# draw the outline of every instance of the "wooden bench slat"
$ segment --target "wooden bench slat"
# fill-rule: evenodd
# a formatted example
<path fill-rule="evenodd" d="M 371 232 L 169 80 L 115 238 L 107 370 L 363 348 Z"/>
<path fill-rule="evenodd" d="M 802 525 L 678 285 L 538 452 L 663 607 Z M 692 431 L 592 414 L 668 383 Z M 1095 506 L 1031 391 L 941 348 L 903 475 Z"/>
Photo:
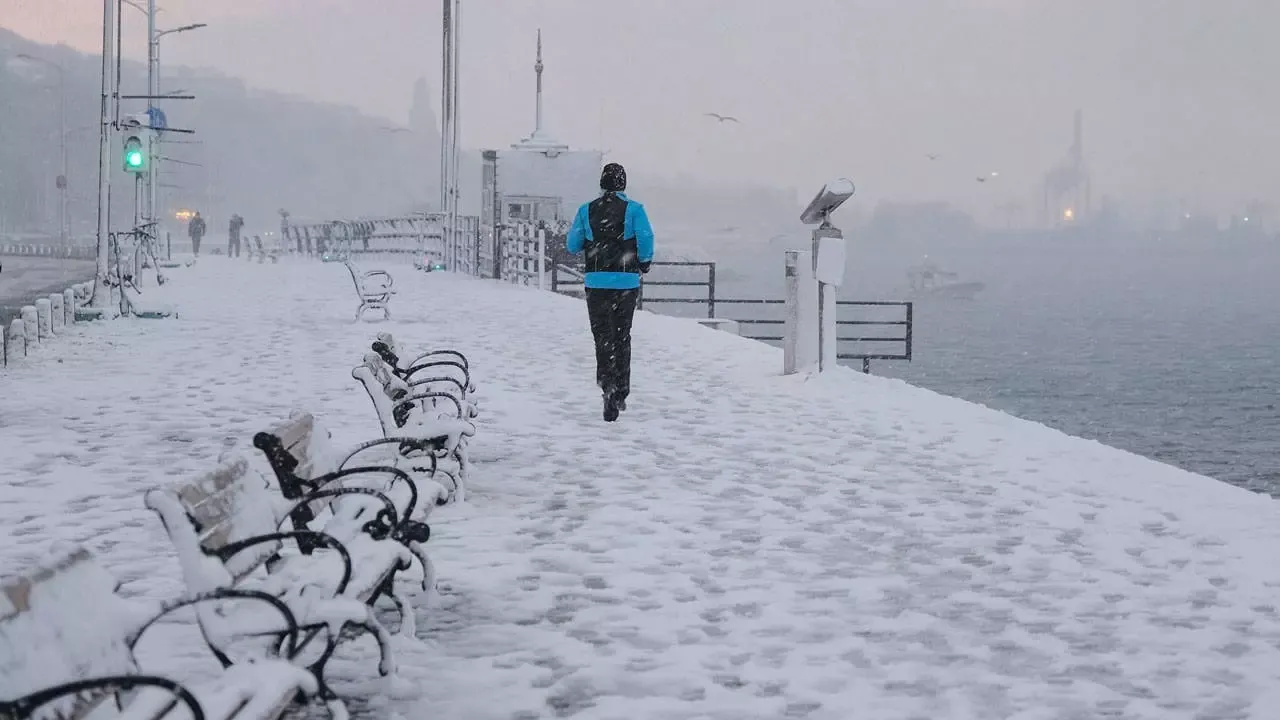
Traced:
<path fill-rule="evenodd" d="M 91 677 L 135 674 L 139 672 L 128 642 L 129 628 L 136 624 L 136 615 L 115 592 L 119 583 L 95 561 L 87 550 L 79 548 L 56 558 L 32 572 L 0 584 L 0 672 L 0 699 L 9 700 L 32 694 L 42 689 Z M 103 697 L 99 694 L 86 697 L 66 698 L 56 703 L 56 710 L 71 718 L 94 707 Z"/>
<path fill-rule="evenodd" d="M 116 594 L 118 583 L 84 548 L 75 548 L 23 575 L 0 585 L 0 715 L 45 720 L 149 720 L 190 715 L 190 703 L 208 717 L 242 720 L 275 720 L 300 692 L 314 694 L 319 686 L 307 670 L 284 663 L 258 663 L 248 672 L 218 671 L 189 686 L 158 676 L 142 674 L 132 649 L 140 634 L 159 617 L 190 602 L 181 600 L 161 606 L 130 602 Z M 124 690 L 137 690 L 123 695 L 124 708 L 109 700 Z"/>

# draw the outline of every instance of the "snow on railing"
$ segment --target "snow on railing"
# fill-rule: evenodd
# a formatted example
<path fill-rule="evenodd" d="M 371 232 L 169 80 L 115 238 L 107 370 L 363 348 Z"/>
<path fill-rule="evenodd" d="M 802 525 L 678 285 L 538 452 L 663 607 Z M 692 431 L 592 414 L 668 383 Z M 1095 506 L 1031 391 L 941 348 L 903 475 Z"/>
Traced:
<path fill-rule="evenodd" d="M 529 222 L 516 222 L 505 226 L 501 232 L 501 280 L 515 284 L 530 285 L 545 289 L 547 232 L 545 224 Z"/>
<path fill-rule="evenodd" d="M 64 332 L 67 326 L 77 323 L 76 309 L 87 302 L 92 293 L 93 282 L 85 282 L 46 297 L 35 300 L 34 304 L 21 307 L 19 317 L 13 319 L 1 333 L 3 349 L 2 365 L 7 366 L 22 362 L 44 343 Z"/>
<path fill-rule="evenodd" d="M 2 243 L 0 247 L 0 255 L 27 256 L 73 259 L 92 259 L 96 257 L 96 246 L 79 245 L 63 246 L 44 244 Z"/>
<path fill-rule="evenodd" d="M 487 271 L 485 259 L 492 259 L 492 248 L 483 247 L 482 237 L 487 237 L 478 218 L 473 216 L 459 216 L 454 230 L 450 233 L 443 215 L 437 213 L 417 213 L 409 215 L 292 224 L 286 229 L 282 249 L 286 253 L 340 260 L 353 256 L 370 256 L 382 259 L 409 258 L 419 267 L 441 264 L 448 270 L 474 275 Z"/>

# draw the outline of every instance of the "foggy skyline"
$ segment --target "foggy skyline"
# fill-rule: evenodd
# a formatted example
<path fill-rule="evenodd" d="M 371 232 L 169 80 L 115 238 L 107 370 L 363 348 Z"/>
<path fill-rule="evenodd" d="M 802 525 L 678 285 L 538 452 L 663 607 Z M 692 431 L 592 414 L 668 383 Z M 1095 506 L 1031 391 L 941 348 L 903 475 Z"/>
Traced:
<path fill-rule="evenodd" d="M 1262 0 L 1209 3 L 1186 0 L 1054 3 L 1007 0 L 932 1 L 800 0 L 784 3 L 749 0 L 475 0 L 464 3 L 461 71 L 462 139 L 467 148 L 505 147 L 532 130 L 534 32 L 540 26 L 544 36 L 547 129 L 573 146 L 604 149 L 636 172 L 716 183 L 761 183 L 807 191 L 835 175 L 855 179 L 863 205 L 882 200 L 943 200 L 984 215 L 1012 200 L 1033 207 L 1042 174 L 1066 157 L 1073 111 L 1084 110 L 1086 151 L 1096 200 L 1105 194 L 1134 205 L 1194 198 L 1194 209 L 1233 213 L 1251 199 L 1280 200 L 1280 138 L 1269 71 L 1280 59 L 1265 34 L 1280 21 L 1280 7 Z M 223 0 L 216 6 L 191 0 L 161 0 L 160 27 L 209 21 L 210 29 L 164 39 L 163 62 L 215 68 L 256 86 L 354 106 L 405 124 L 414 80 L 424 75 L 439 106 L 440 4 L 418 0 L 272 0 Z M 96 0 L 4 0 L 0 24 L 41 42 L 62 42 L 89 53 L 100 51 L 101 3 Z M 145 20 L 126 7 L 125 56 L 143 59 Z M 716 124 L 704 112 L 734 114 L 743 124 Z M 995 171 L 999 180 L 978 184 L 973 177 Z"/>

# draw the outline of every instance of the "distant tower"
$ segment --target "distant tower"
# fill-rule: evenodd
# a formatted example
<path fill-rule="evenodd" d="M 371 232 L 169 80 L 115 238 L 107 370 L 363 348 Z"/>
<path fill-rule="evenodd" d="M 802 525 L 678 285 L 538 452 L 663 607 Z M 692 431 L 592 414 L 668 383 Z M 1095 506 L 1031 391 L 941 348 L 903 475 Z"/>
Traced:
<path fill-rule="evenodd" d="M 433 110 L 429 86 L 425 78 L 419 78 L 414 84 L 408 124 L 411 133 L 398 136 L 404 138 L 405 146 L 411 154 L 413 164 L 418 167 L 429 168 L 439 167 L 441 160 L 441 132 L 437 117 Z M 433 203 L 440 192 L 440 178 L 435 174 L 427 173 L 420 188 L 415 191 L 413 200 L 416 205 L 425 207 Z"/>
<path fill-rule="evenodd" d="M 536 111 L 534 135 L 540 135 L 542 131 L 543 113 L 543 91 L 542 78 L 544 67 L 542 56 L 542 50 L 541 31 L 539 27 L 537 34 L 537 41 L 535 69 L 536 79 Z"/>
<path fill-rule="evenodd" d="M 1051 226 L 1076 223 L 1091 216 L 1091 181 L 1085 162 L 1083 132 L 1083 112 L 1077 109 L 1074 114 L 1072 143 L 1065 160 L 1045 174 L 1043 181 L 1043 212 L 1046 223 Z"/>
<path fill-rule="evenodd" d="M 543 75 L 544 67 L 542 53 L 541 29 L 537 33 L 536 58 L 534 66 L 536 81 L 535 114 L 535 126 L 531 135 L 511 147 L 515 149 L 526 149 L 535 150 L 553 156 L 569 150 L 568 146 L 556 141 L 547 134 L 543 126 Z"/>
<path fill-rule="evenodd" d="M 412 101 L 409 116 L 409 127 L 414 133 L 422 135 L 425 141 L 435 142 L 439 135 L 439 128 L 436 117 L 432 108 L 430 92 L 426 79 L 421 77 L 414 83 Z"/>
<path fill-rule="evenodd" d="M 1072 163 L 1075 168 L 1079 169 L 1083 167 L 1084 150 L 1083 147 L 1083 120 L 1082 111 L 1078 109 L 1074 112 L 1073 127 L 1073 142 L 1071 152 Z"/>

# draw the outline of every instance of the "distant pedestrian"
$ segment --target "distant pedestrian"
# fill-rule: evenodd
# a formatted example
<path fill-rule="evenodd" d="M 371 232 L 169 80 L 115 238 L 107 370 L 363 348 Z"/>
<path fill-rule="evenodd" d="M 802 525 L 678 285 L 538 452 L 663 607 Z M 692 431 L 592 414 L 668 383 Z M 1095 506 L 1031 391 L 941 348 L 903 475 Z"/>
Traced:
<path fill-rule="evenodd" d="M 206 222 L 197 210 L 189 222 L 188 229 L 188 233 L 192 243 L 193 253 L 195 257 L 199 257 L 200 242 L 206 232 Z"/>
<path fill-rule="evenodd" d="M 241 233 L 244 223 L 244 219 L 237 214 L 233 214 L 230 220 L 229 229 L 228 257 L 234 256 L 239 258 L 241 249 Z"/>
<path fill-rule="evenodd" d="M 600 198 L 579 207 L 566 241 L 568 252 L 585 254 L 585 271 L 584 284 L 588 313 L 595 344 L 597 369 L 596 378 L 603 395 L 603 417 L 606 422 L 616 421 L 630 393 L 631 331 L 641 285 L 640 276 L 649 271 L 654 251 L 654 233 L 644 207 L 626 196 L 627 177 L 623 166 L 612 162 L 603 168 L 600 183 Z"/>

